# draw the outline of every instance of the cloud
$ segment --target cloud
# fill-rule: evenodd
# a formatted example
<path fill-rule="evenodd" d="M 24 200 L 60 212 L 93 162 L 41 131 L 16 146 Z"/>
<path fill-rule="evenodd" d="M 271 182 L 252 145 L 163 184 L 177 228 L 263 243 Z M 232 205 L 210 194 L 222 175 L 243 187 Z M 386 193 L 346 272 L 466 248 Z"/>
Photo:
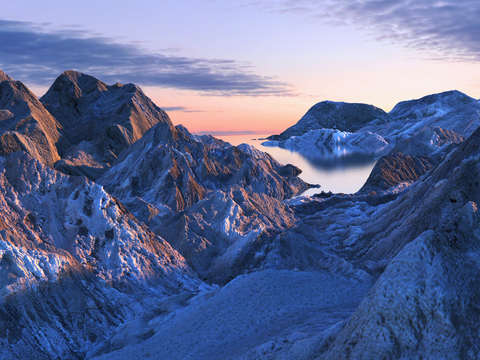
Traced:
<path fill-rule="evenodd" d="M 243 135 L 252 135 L 261 134 L 258 132 L 245 130 L 243 131 L 208 131 L 196 132 L 195 135 L 205 135 L 220 136 L 224 136 Z"/>
<path fill-rule="evenodd" d="M 181 106 L 173 106 L 171 107 L 162 107 L 161 106 L 162 110 L 169 112 L 179 112 L 192 113 L 205 112 L 204 110 L 200 110 L 192 109 L 187 107 Z"/>
<path fill-rule="evenodd" d="M 395 42 L 425 52 L 431 57 L 445 60 L 480 61 L 480 2 L 476 0 L 332 0 L 300 0 L 296 1 L 286 0 L 281 1 L 265 0 L 250 3 L 254 6 L 258 6 L 267 11 L 281 13 L 290 13 L 332 24 L 352 25 L 369 32 L 376 40 Z"/>
<path fill-rule="evenodd" d="M 92 34 L 87 31 L 76 28 L 50 30 L 49 24 L 36 24 L 23 22 L 0 20 L 0 68 L 13 77 L 27 83 L 41 86 L 50 85 L 56 77 L 66 70 L 71 69 L 92 75 L 108 83 L 127 83 L 132 82 L 142 86 L 155 86 L 185 90 L 191 90 L 212 95 L 231 96 L 246 96 L 293 95 L 290 85 L 271 78 L 258 75 L 252 72 L 250 64 L 230 60 L 214 59 L 203 59 L 151 53 L 133 44 L 119 43 L 110 38 Z"/>

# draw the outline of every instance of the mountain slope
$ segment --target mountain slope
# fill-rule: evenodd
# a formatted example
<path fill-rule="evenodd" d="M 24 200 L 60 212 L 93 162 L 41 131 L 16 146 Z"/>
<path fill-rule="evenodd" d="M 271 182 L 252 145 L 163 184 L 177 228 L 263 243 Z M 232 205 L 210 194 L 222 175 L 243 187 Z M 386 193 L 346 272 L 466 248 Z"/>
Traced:
<path fill-rule="evenodd" d="M 346 132 L 354 132 L 369 123 L 373 122 L 377 124 L 386 122 L 390 120 L 389 115 L 382 110 L 371 105 L 356 103 L 350 103 L 327 101 L 323 101 L 310 108 L 307 112 L 297 123 L 286 130 L 279 135 L 272 135 L 267 139 L 276 141 L 285 140 L 293 136 L 299 136 L 311 130 L 326 129 L 335 129 Z"/>
<path fill-rule="evenodd" d="M 40 100 L 48 111 L 60 122 L 63 128 L 62 134 L 74 145 L 55 167 L 65 173 L 70 174 L 85 175 L 92 179 L 96 179 L 109 168 L 122 150 L 141 138 L 146 131 L 154 125 L 161 122 L 173 128 L 173 125 L 165 112 L 159 108 L 144 94 L 140 88 L 132 84 L 123 85 L 119 84 L 108 86 L 94 77 L 70 70 L 60 75 L 46 93 Z"/>
<path fill-rule="evenodd" d="M 181 126 L 173 128 L 162 122 L 147 131 L 143 138 L 124 151 L 112 168 L 97 181 L 110 193 L 119 198 L 126 200 L 137 196 L 152 204 L 163 204 L 176 211 L 183 210 L 204 198 L 206 191 L 220 189 L 235 185 L 239 185 L 252 192 L 260 192 L 280 200 L 291 197 L 305 190 L 309 186 L 298 178 L 299 170 L 291 172 L 292 166 L 283 166 L 266 153 L 257 152 L 261 157 L 257 158 L 251 150 L 243 151 L 241 147 L 235 147 L 223 142 L 214 142 L 204 143 Z"/>
<path fill-rule="evenodd" d="M 14 81 L 14 79 L 9 76 L 1 70 L 0 71 L 0 82 L 5 81 Z"/>
<path fill-rule="evenodd" d="M 0 357 L 7 359 L 25 358 L 42 359 L 84 358 L 87 353 L 100 346 L 107 336 L 118 326 L 172 295 L 196 290 L 201 283 L 185 262 L 184 258 L 130 214 L 119 201 L 109 195 L 99 186 L 81 177 L 69 177 L 41 164 L 22 151 L 0 157 L 0 285 Z"/>
<path fill-rule="evenodd" d="M 435 116 L 441 116 L 446 114 L 459 106 L 475 103 L 476 100 L 456 90 L 454 90 L 426 96 L 415 100 L 403 101 L 395 105 L 393 109 L 388 113 L 392 118 L 399 119 L 417 119 Z"/>
<path fill-rule="evenodd" d="M 21 82 L 12 80 L 2 72 L 2 77 L 3 81 L 0 82 L 0 153 L 5 154 L 21 150 L 25 151 L 38 160 L 50 166 L 60 159 L 61 154 L 69 147 L 69 142 L 58 132 L 63 128 L 45 109 L 34 94 Z"/>

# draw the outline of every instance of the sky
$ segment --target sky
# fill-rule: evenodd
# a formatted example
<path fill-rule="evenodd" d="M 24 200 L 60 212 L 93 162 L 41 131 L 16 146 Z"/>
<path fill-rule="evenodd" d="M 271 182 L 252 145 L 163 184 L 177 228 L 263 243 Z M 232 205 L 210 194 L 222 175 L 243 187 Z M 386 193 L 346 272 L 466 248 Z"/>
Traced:
<path fill-rule="evenodd" d="M 368 103 L 389 111 L 399 102 L 449 90 L 459 90 L 476 99 L 480 97 L 480 2 L 476 0 L 437 1 L 433 0 L 231 0 L 137 0 L 84 0 L 80 2 L 60 0 L 19 0 L 2 2 L 0 17 L 0 68 L 14 79 L 24 82 L 39 98 L 63 71 L 72 69 L 94 76 L 108 84 L 121 83 L 136 83 L 159 106 L 165 110 L 175 124 L 184 124 L 191 132 L 221 134 L 252 132 L 268 134 L 278 133 L 296 123 L 315 103 L 325 100 Z"/>

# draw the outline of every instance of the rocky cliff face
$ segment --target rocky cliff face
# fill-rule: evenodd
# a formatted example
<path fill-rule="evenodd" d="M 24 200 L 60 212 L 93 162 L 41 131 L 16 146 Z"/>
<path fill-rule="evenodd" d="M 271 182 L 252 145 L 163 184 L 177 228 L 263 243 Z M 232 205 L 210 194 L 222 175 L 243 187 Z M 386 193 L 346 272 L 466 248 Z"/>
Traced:
<path fill-rule="evenodd" d="M 405 155 L 402 153 L 397 152 L 381 157 L 374 167 L 366 182 L 357 193 L 364 193 L 373 191 L 378 192 L 384 191 L 403 183 L 410 184 L 418 180 L 436 165 L 438 164 L 439 160 L 426 156 L 417 156 L 419 157 Z"/>
<path fill-rule="evenodd" d="M 141 138 L 146 131 L 157 123 L 161 122 L 173 127 L 168 115 L 154 104 L 138 87 L 132 84 L 107 86 L 106 84 L 91 76 L 72 71 L 66 71 L 56 79 L 54 83 L 47 92 L 40 100 L 48 111 L 61 123 L 64 136 L 74 145 L 55 166 L 62 172 L 70 174 L 81 174 L 96 180 L 114 161 L 122 150 Z"/>
<path fill-rule="evenodd" d="M 38 160 L 50 166 L 60 159 L 60 155 L 69 145 L 68 141 L 61 135 L 60 131 L 63 127 L 45 109 L 32 92 L 22 83 L 14 80 L 7 76 L 2 72 L 0 80 L 0 153 L 5 154 L 17 151 L 25 151 Z"/>
<path fill-rule="evenodd" d="M 240 185 L 249 191 L 255 193 L 264 193 L 279 200 L 293 196 L 305 190 L 309 186 L 297 177 L 299 171 L 295 172 L 294 176 L 268 154 L 258 152 L 244 151 L 240 148 L 220 143 L 204 143 L 181 126 L 174 128 L 162 123 L 149 130 L 142 139 L 134 144 L 124 152 L 111 169 L 98 180 L 111 194 L 122 199 L 141 198 L 151 204 L 163 204 L 176 211 L 182 210 L 204 198 L 207 191 L 226 188 L 235 185 Z M 258 158 L 253 154 L 261 154 Z M 286 176 L 279 175 L 285 172 Z"/>

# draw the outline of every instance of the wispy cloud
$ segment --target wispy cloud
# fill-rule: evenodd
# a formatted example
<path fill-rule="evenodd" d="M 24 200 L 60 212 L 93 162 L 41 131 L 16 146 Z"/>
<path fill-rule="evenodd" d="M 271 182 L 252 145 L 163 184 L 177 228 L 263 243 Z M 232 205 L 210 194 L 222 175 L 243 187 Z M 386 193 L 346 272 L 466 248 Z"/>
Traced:
<path fill-rule="evenodd" d="M 476 0 L 329 0 L 300 0 L 296 1 L 286 0 L 275 1 L 271 0 L 264 0 L 249 3 L 270 12 L 299 14 L 310 19 L 317 19 L 325 23 L 357 26 L 369 32 L 378 40 L 395 42 L 425 52 L 433 58 L 448 60 L 475 61 L 480 62 L 480 2 Z"/>
<path fill-rule="evenodd" d="M 205 112 L 204 110 L 200 110 L 188 108 L 189 107 L 180 106 L 176 106 L 166 107 L 162 106 L 161 108 L 165 111 L 170 112 L 177 112 L 194 113 Z"/>
<path fill-rule="evenodd" d="M 55 78 L 68 68 L 95 76 L 108 83 L 127 83 L 132 82 L 142 86 L 155 86 L 195 91 L 222 96 L 246 96 L 293 95 L 290 85 L 270 77 L 264 77 L 254 73 L 250 64 L 231 60 L 194 58 L 151 53 L 131 43 L 119 43 L 110 38 L 92 34 L 87 31 L 74 27 L 52 31 L 47 24 L 36 24 L 23 22 L 0 20 L 0 68 L 13 77 L 29 84 L 49 86 Z"/>
<path fill-rule="evenodd" d="M 252 135 L 261 134 L 258 132 L 246 130 L 242 131 L 207 131 L 197 132 L 194 134 L 199 135 L 204 135 L 221 136 L 225 136 L 244 135 Z"/>

